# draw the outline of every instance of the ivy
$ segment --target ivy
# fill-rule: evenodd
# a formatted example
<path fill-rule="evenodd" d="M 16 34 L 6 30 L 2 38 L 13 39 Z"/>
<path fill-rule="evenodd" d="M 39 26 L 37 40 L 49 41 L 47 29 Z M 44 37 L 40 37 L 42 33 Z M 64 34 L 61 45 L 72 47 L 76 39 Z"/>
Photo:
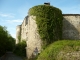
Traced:
<path fill-rule="evenodd" d="M 55 41 L 58 40 L 62 39 L 62 19 L 63 21 L 62 11 L 58 8 L 52 6 L 46 5 L 37 5 L 39 6 L 35 6 L 31 8 L 30 9 L 28 14 L 31 15 L 36 16 L 36 22 L 38 27 L 38 31 L 41 38 L 43 42 L 43 46 L 48 46 L 46 45 L 50 44 Z"/>

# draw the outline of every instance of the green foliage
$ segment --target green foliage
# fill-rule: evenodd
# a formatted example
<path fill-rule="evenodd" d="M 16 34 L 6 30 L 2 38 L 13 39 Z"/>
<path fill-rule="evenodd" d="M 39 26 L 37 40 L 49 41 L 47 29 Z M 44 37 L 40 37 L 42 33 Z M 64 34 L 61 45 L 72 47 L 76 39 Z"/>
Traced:
<path fill-rule="evenodd" d="M 43 48 L 47 45 L 52 43 L 54 41 L 62 39 L 62 22 L 63 18 L 61 10 L 55 7 L 46 5 L 40 5 L 32 7 L 29 11 L 29 15 L 37 16 L 36 17 L 36 22 L 38 27 L 38 31 L 40 36 L 43 41 L 43 45 L 44 43 Z"/>
<path fill-rule="evenodd" d="M 9 40 L 7 44 L 7 49 L 6 47 L 7 51 L 13 51 L 15 46 L 15 39 L 13 37 L 9 36 L 8 35 L 8 40 Z"/>
<path fill-rule="evenodd" d="M 24 41 L 20 42 L 16 45 L 14 52 L 15 54 L 22 57 L 26 57 L 26 48 L 25 50 L 26 46 L 26 42 Z"/>
<path fill-rule="evenodd" d="M 15 39 L 12 37 L 11 36 L 6 29 L 5 25 L 4 27 L 2 26 L 0 26 L 0 56 L 1 56 L 7 51 L 12 51 L 15 44 Z"/>
<path fill-rule="evenodd" d="M 68 58 L 69 56 L 67 57 L 66 58 L 66 59 L 65 58 L 65 55 L 68 56 L 66 55 L 67 53 L 78 52 L 80 51 L 80 40 L 61 40 L 63 41 L 58 41 L 53 43 L 46 48 L 39 56 L 37 60 L 62 60 L 66 60 Z M 73 58 L 77 58 L 75 57 L 71 55 L 69 55 L 71 56 L 70 59 L 73 60 Z M 61 52 L 66 52 L 64 53 L 63 54 L 63 55 L 60 54 L 59 56 L 60 51 Z M 79 56 L 79 58 L 80 58 L 80 57 Z"/>
<path fill-rule="evenodd" d="M 21 36 L 18 36 L 18 39 L 20 43 L 21 41 Z"/>

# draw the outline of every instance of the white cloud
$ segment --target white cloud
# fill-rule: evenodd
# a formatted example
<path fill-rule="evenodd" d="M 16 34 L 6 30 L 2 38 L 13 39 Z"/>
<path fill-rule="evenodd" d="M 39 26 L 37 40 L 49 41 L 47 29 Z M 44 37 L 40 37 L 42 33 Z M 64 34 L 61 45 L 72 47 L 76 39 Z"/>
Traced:
<path fill-rule="evenodd" d="M 24 20 L 18 19 L 14 20 L 5 20 L 9 23 L 19 23 L 23 21 Z"/>
<path fill-rule="evenodd" d="M 0 13 L 0 14 L 1 17 L 5 17 L 14 18 L 14 15 L 10 14 L 8 14 Z"/>

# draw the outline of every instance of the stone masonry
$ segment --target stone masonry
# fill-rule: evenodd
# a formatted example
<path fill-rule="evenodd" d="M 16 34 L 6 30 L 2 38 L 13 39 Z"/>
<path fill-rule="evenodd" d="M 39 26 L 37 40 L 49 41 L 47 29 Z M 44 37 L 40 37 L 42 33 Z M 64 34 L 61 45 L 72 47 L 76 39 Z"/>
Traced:
<path fill-rule="evenodd" d="M 37 29 L 36 20 L 35 22 L 36 17 L 34 16 L 29 16 L 28 19 L 28 28 L 27 41 L 27 57 L 29 58 L 41 52 L 41 40 L 37 30 L 39 29 Z M 37 51 L 36 52 L 36 50 L 37 50 Z"/>
<path fill-rule="evenodd" d="M 30 58 L 34 55 L 35 55 L 41 52 L 41 40 L 37 30 L 38 30 L 37 27 L 36 23 L 35 19 L 36 21 L 36 16 L 26 16 L 23 21 L 21 25 L 17 26 L 16 32 L 17 30 L 16 35 L 16 43 L 18 43 L 19 42 L 18 37 L 19 36 L 21 36 L 21 41 L 24 40 L 27 42 L 27 48 L 26 49 L 27 53 L 27 57 Z M 73 40 L 80 40 L 80 14 L 63 14 L 63 30 L 62 28 L 63 32 L 62 36 L 63 34 L 63 39 L 67 39 L 70 40 L 68 39 Z"/>
<path fill-rule="evenodd" d="M 41 52 L 41 40 L 37 30 L 36 20 L 35 22 L 36 17 L 34 16 L 26 16 L 28 17 L 24 17 L 26 18 L 24 19 L 22 24 L 17 26 L 16 32 L 17 30 L 16 35 L 16 43 L 19 43 L 18 36 L 22 37 L 21 38 L 21 42 L 23 40 L 25 40 L 27 44 L 26 52 L 27 50 L 27 57 L 29 58 Z M 37 51 L 36 52 L 36 50 L 37 50 Z"/>
<path fill-rule="evenodd" d="M 63 14 L 64 19 L 63 20 L 63 39 L 78 40 L 80 40 L 80 14 Z"/>

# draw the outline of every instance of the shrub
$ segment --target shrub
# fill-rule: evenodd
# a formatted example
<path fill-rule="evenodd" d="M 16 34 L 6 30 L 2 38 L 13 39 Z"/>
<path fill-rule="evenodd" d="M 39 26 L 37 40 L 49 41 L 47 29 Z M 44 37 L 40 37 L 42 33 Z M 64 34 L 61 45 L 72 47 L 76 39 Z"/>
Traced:
<path fill-rule="evenodd" d="M 54 41 L 62 39 L 62 22 L 63 18 L 61 10 L 55 7 L 46 5 L 40 5 L 32 7 L 29 11 L 29 15 L 37 16 L 36 17 L 36 22 L 38 29 L 39 34 L 42 40 L 44 45 L 43 44 L 43 48 L 47 46 L 47 45 L 52 43 Z"/>
<path fill-rule="evenodd" d="M 39 56 L 37 60 L 79 60 L 80 59 L 80 53 L 79 52 L 80 52 L 80 41 L 79 40 L 73 40 L 73 41 L 72 40 L 62 40 L 62 41 L 57 41 L 57 42 L 52 43 L 50 46 L 47 47 Z M 79 55 L 78 55 L 79 54 Z M 74 55 L 74 56 L 73 56 Z"/>
<path fill-rule="evenodd" d="M 15 48 L 14 53 L 19 56 L 24 57 L 26 57 L 26 48 L 25 50 L 26 46 L 26 42 L 25 41 L 21 41 L 23 42 L 18 43 Z"/>

